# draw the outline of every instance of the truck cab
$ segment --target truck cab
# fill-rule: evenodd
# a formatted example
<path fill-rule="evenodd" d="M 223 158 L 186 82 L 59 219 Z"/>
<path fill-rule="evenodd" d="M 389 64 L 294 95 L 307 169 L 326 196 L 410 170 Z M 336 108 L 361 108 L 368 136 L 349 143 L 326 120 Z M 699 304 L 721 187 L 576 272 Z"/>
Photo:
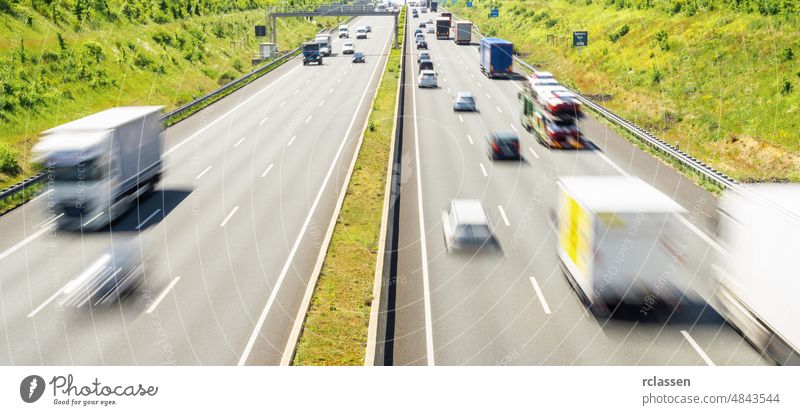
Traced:
<path fill-rule="evenodd" d="M 322 55 L 320 51 L 320 45 L 315 42 L 306 42 L 302 44 L 303 65 L 307 65 L 313 62 L 322 65 L 323 60 Z"/>

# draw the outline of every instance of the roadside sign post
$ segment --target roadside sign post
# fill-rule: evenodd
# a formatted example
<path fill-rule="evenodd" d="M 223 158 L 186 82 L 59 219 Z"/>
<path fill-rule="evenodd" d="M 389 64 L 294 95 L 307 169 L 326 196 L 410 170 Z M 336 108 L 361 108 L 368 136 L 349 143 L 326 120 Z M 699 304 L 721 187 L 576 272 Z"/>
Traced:
<path fill-rule="evenodd" d="M 498 8 L 492 8 L 490 12 L 490 13 L 489 17 L 494 18 L 500 17 L 499 16 L 499 12 Z"/>

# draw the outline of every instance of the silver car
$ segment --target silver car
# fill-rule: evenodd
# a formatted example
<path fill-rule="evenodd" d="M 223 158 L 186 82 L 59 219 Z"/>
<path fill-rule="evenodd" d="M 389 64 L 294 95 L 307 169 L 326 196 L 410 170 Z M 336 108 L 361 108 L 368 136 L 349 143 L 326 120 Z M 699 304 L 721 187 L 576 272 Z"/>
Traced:
<path fill-rule="evenodd" d="M 418 78 L 418 86 L 421 88 L 438 88 L 438 83 L 437 78 L 435 72 L 432 70 L 422 70 Z"/>
<path fill-rule="evenodd" d="M 476 103 L 475 98 L 472 93 L 468 92 L 458 92 L 455 96 L 453 100 L 453 111 L 477 111 Z"/>
<path fill-rule="evenodd" d="M 471 199 L 453 199 L 450 204 L 449 211 L 442 212 L 442 222 L 445 241 L 448 251 L 453 250 L 458 250 L 466 248 L 480 248 L 495 242 L 486 212 L 479 200 Z"/>

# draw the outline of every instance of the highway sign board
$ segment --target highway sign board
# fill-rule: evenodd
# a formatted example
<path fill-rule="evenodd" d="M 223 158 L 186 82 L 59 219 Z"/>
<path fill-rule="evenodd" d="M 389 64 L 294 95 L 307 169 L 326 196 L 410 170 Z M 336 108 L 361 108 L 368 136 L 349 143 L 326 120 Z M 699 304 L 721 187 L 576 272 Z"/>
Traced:
<path fill-rule="evenodd" d="M 581 47 L 588 46 L 588 32 L 586 31 L 576 31 L 574 32 L 573 33 L 573 47 Z"/>
<path fill-rule="evenodd" d="M 490 13 L 490 17 L 495 18 L 496 18 L 499 16 L 499 12 L 498 8 L 492 8 Z"/>
<path fill-rule="evenodd" d="M 467 1 L 466 3 L 466 7 L 468 8 L 472 8 L 473 6 L 473 2 L 471 1 Z"/>

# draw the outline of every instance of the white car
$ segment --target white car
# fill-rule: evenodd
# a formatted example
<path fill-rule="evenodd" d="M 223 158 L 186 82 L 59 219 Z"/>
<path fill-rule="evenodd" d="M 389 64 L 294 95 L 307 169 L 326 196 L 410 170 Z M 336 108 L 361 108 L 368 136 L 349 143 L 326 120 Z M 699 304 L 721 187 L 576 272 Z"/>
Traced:
<path fill-rule="evenodd" d="M 345 25 L 343 25 L 339 27 L 339 38 L 349 38 L 349 28 Z"/>
<path fill-rule="evenodd" d="M 366 28 L 362 27 L 358 27 L 356 31 L 356 38 L 359 39 L 367 39 L 367 32 Z"/>
<path fill-rule="evenodd" d="M 427 27 L 427 33 L 431 34 L 434 33 L 435 33 L 435 28 L 432 24 L 428 24 Z"/>
<path fill-rule="evenodd" d="M 421 88 L 437 88 L 438 86 L 437 78 L 435 72 L 432 70 L 423 70 L 418 77 L 418 86 Z"/>
<path fill-rule="evenodd" d="M 353 43 L 348 41 L 343 44 L 342 49 L 342 53 L 345 54 L 354 54 L 355 52 L 355 47 Z"/>
<path fill-rule="evenodd" d="M 495 243 L 494 237 L 489 222 L 488 217 L 480 201 L 473 199 L 455 199 L 451 201 L 449 211 L 442 213 L 442 222 L 445 241 L 448 251 L 469 248 L 480 248 Z"/>

